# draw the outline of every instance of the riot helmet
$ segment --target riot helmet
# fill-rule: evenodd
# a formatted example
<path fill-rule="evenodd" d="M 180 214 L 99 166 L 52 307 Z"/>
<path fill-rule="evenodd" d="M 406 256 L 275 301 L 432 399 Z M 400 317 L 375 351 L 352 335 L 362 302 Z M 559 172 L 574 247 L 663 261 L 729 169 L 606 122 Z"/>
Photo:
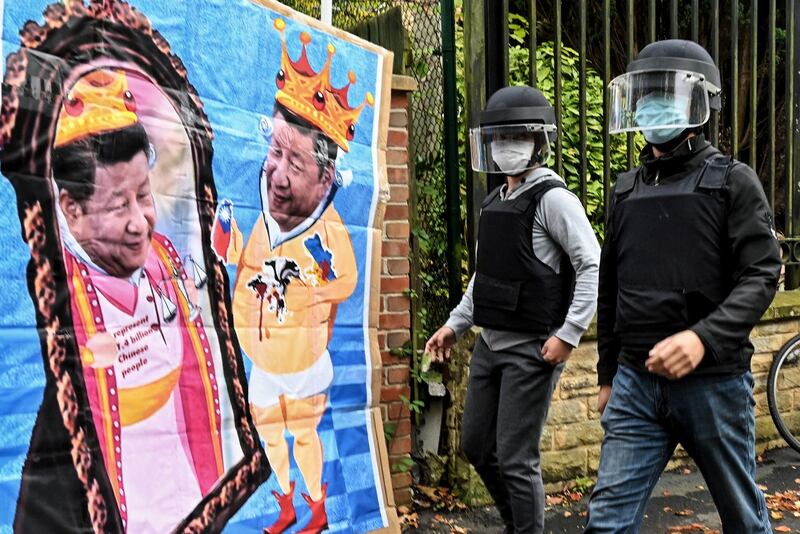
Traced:
<path fill-rule="evenodd" d="M 609 132 L 614 133 L 642 131 L 646 140 L 653 145 L 663 145 L 682 138 L 686 135 L 686 131 L 702 127 L 709 119 L 711 110 L 719 110 L 721 86 L 719 70 L 706 50 L 698 44 L 690 40 L 671 39 L 652 43 L 643 48 L 636 59 L 628 65 L 625 73 L 613 79 L 609 85 L 611 107 L 610 111 Z"/>
<path fill-rule="evenodd" d="M 513 176 L 521 174 L 548 160 L 551 154 L 550 141 L 555 138 L 556 122 L 554 109 L 541 92 L 529 86 L 513 86 L 499 89 L 489 99 L 479 118 L 479 126 L 470 129 L 471 164 L 473 169 L 478 172 L 497 173 Z"/>

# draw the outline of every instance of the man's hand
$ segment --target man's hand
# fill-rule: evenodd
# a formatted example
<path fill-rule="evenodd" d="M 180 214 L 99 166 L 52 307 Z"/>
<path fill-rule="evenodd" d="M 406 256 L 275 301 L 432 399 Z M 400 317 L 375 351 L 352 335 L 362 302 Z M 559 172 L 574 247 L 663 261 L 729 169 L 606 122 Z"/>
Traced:
<path fill-rule="evenodd" d="M 570 357 L 573 347 L 556 336 L 551 336 L 544 344 L 541 351 L 543 359 L 548 363 L 554 366 L 566 361 Z"/>
<path fill-rule="evenodd" d="M 699 365 L 705 354 L 705 347 L 697 334 L 690 330 L 685 330 L 667 338 L 656 344 L 650 352 L 645 364 L 649 372 L 663 376 L 669 379 L 679 379 L 690 373 Z"/>
<path fill-rule="evenodd" d="M 605 409 L 612 392 L 612 385 L 601 385 L 598 395 L 597 408 L 598 411 L 601 415 Z"/>
<path fill-rule="evenodd" d="M 430 354 L 432 361 L 443 361 L 449 357 L 451 348 L 456 342 L 456 337 L 454 331 L 449 327 L 443 326 L 433 334 L 426 344 L 424 352 Z"/>

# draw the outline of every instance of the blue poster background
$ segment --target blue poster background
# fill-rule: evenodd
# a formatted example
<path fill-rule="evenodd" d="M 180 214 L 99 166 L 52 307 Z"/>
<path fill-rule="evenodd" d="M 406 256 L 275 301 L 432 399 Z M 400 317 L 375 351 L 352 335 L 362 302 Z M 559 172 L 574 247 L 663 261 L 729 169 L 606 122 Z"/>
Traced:
<path fill-rule="evenodd" d="M 286 40 L 290 57 L 296 60 L 300 54 L 299 32 L 306 31 L 312 36 L 307 52 L 312 69 L 318 71 L 327 59 L 326 47 L 329 42 L 337 48 L 330 67 L 333 87 L 345 86 L 350 69 L 358 76 L 348 95 L 351 107 L 361 104 L 368 90 L 376 97 L 376 108 L 365 107 L 358 120 L 354 141 L 337 167 L 353 171 L 353 184 L 337 192 L 334 204 L 350 232 L 359 276 L 354 293 L 340 305 L 329 349 L 335 370 L 327 409 L 319 427 L 325 458 L 322 480 L 328 484 L 326 507 L 331 531 L 362 532 L 383 526 L 385 522 L 374 440 L 369 423 L 370 360 L 367 354 L 368 251 L 377 192 L 375 140 L 379 105 L 381 57 L 343 40 L 287 19 Z M 131 4 L 145 14 L 186 67 L 189 82 L 196 88 L 214 132 L 213 173 L 219 199 L 232 199 L 235 217 L 246 238 L 261 210 L 258 188 L 261 165 L 269 143 L 259 131 L 261 118 L 271 117 L 281 56 L 280 34 L 272 27 L 277 14 L 270 9 L 244 1 L 215 0 L 176 2 L 137 0 Z M 30 252 L 21 237 L 14 192 L 7 180 L 0 180 L 0 224 L 0 279 L 4 280 L 0 297 L 0 497 L 0 533 L 11 532 L 23 464 L 45 381 L 41 352 L 35 326 L 35 316 L 24 275 Z M 225 532 L 259 532 L 277 518 L 278 506 L 270 491 L 279 489 L 273 475 L 229 522 Z M 19 31 L 27 20 L 41 21 L 46 1 L 19 0 L 6 4 L 3 15 L 2 52 L 4 57 L 20 48 Z M 299 495 L 305 488 L 293 462 L 291 475 L 298 485 L 294 498 L 299 520 L 291 532 L 307 523 L 309 512 Z M 236 273 L 233 265 L 228 268 L 232 289 Z M 251 361 L 243 357 L 249 375 Z"/>

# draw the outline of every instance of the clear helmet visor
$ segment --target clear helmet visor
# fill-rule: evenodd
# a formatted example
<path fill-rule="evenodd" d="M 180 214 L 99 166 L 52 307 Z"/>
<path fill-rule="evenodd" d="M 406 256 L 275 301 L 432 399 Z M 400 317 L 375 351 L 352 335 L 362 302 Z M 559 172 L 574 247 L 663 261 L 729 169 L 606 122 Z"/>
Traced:
<path fill-rule="evenodd" d="M 549 133 L 556 131 L 556 126 L 552 124 L 529 123 L 521 124 L 486 125 L 470 129 L 471 166 L 476 172 L 504 174 L 514 176 L 534 168 L 537 164 L 546 162 L 551 156 Z"/>
<path fill-rule="evenodd" d="M 704 76 L 696 72 L 676 70 L 660 70 L 658 71 L 642 71 L 627 73 L 617 77 L 609 85 L 609 98 L 611 103 L 609 129 L 611 133 L 642 131 L 647 138 L 649 133 L 664 131 L 678 131 L 703 125 L 708 121 L 710 114 L 709 91 L 714 90 L 706 82 Z"/>

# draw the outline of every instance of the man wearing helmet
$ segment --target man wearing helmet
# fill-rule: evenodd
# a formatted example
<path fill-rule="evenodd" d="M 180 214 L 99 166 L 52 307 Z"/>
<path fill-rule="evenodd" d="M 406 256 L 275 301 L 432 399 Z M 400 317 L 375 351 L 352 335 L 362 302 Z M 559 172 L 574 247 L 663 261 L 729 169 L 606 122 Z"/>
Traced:
<path fill-rule="evenodd" d="M 598 309 L 599 392 L 598 405 L 605 434 L 602 445 L 598 481 L 590 501 L 586 533 L 638 532 L 649 494 L 678 444 L 682 445 L 700 469 L 717 506 L 725 532 L 772 533 L 763 494 L 755 484 L 755 453 L 753 379 L 749 369 L 753 346 L 747 337 L 774 297 L 780 266 L 779 251 L 774 237 L 771 211 L 754 170 L 722 154 L 705 139 L 702 129 L 713 109 L 720 110 L 720 75 L 710 55 L 692 41 L 668 40 L 647 45 L 624 74 L 611 81 L 610 132 L 642 131 L 648 143 L 640 155 L 641 166 L 619 175 L 612 194 L 601 258 Z"/>
<path fill-rule="evenodd" d="M 544 496 L 539 459 L 539 441 L 553 390 L 568 357 L 589 324 L 595 311 L 599 254 L 599 246 L 578 198 L 567 190 L 563 179 L 545 166 L 550 154 L 550 137 L 556 130 L 554 109 L 537 89 L 517 86 L 500 89 L 490 97 L 480 119 L 480 126 L 470 131 L 472 166 L 476 171 L 505 174 L 507 183 L 491 192 L 482 204 L 476 270 L 459 305 L 452 311 L 447 323 L 432 336 L 424 349 L 436 359 L 446 358 L 456 339 L 474 324 L 483 327 L 472 356 L 462 432 L 462 448 L 490 491 L 503 519 L 506 533 L 539 533 L 543 532 Z"/>

